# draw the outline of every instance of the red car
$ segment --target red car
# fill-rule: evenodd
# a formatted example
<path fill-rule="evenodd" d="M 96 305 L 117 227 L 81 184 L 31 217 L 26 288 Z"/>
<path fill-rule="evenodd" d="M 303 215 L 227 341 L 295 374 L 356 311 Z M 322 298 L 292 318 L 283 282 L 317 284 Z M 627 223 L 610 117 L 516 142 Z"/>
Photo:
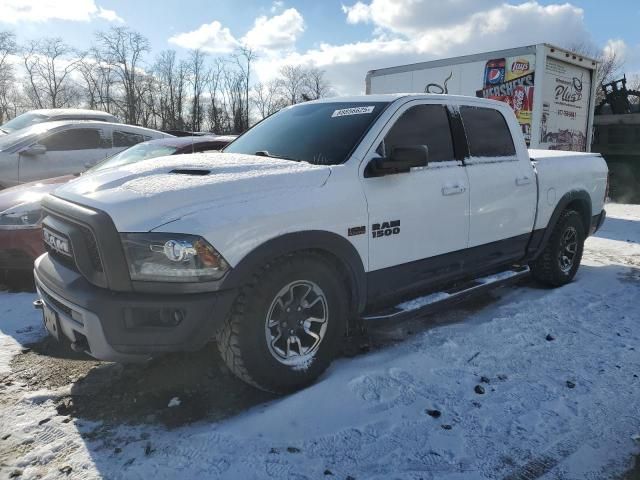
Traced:
<path fill-rule="evenodd" d="M 44 252 L 41 227 L 43 213 L 40 204 L 42 198 L 61 184 L 72 180 L 76 176 L 64 176 L 20 185 L 0 191 L 0 280 L 3 274 L 9 284 L 16 272 L 31 272 L 34 260 Z M 153 140 L 138 144 L 113 156 L 94 167 L 91 171 L 112 168 L 143 160 L 162 156 L 193 153 L 221 149 L 231 142 L 236 136 L 200 136 L 196 137 L 181 137 Z"/>

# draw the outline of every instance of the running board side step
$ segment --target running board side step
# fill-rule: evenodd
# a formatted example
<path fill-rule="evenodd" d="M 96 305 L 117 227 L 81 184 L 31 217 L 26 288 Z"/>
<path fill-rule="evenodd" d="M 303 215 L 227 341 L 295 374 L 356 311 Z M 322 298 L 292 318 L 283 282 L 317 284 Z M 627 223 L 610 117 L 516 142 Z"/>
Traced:
<path fill-rule="evenodd" d="M 441 307 L 461 301 L 472 295 L 480 293 L 493 288 L 511 283 L 529 274 L 530 270 L 528 266 L 523 266 L 491 275 L 478 278 L 444 291 L 436 292 L 409 300 L 387 309 L 362 316 L 362 320 L 375 322 L 391 320 L 396 321 L 426 313 Z"/>

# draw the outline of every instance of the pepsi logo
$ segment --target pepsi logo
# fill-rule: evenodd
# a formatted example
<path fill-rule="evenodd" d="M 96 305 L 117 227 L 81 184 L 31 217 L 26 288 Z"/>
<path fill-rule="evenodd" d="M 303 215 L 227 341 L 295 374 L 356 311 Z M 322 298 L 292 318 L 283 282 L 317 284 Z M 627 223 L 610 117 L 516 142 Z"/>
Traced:
<path fill-rule="evenodd" d="M 490 82 L 493 82 L 500 81 L 502 77 L 502 70 L 498 69 L 491 69 L 489 72 L 487 77 Z"/>

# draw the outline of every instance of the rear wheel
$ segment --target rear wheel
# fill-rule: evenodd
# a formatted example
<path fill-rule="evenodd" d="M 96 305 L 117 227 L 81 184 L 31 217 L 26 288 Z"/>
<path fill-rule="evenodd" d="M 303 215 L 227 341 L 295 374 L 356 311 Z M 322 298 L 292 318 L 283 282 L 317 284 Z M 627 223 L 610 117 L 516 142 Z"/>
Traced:
<path fill-rule="evenodd" d="M 318 254 L 309 253 L 287 256 L 266 266 L 254 278 L 251 284 L 242 289 L 231 313 L 218 337 L 219 350 L 228 367 L 241 379 L 261 389 L 277 393 L 285 393 L 302 388 L 312 383 L 330 364 L 337 352 L 340 340 L 344 334 L 348 309 L 345 287 L 340 274 L 328 259 Z"/>
<path fill-rule="evenodd" d="M 569 283 L 574 277 L 579 267 L 582 257 L 585 238 L 585 230 L 580 214 L 573 210 L 564 211 L 555 226 L 546 246 L 541 254 L 530 266 L 534 278 L 545 284 L 556 287 Z"/>

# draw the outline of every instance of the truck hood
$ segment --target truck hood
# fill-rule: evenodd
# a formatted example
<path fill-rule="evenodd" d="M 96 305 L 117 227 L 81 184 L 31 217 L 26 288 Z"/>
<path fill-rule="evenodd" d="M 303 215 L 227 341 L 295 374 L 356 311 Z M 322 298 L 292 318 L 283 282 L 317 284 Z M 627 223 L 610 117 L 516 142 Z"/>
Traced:
<path fill-rule="evenodd" d="M 120 232 L 148 231 L 187 215 L 233 203 L 258 202 L 271 194 L 288 190 L 302 190 L 323 186 L 331 172 L 331 167 L 265 157 L 229 153 L 209 152 L 198 154 L 169 156 L 151 159 L 117 168 L 87 174 L 58 188 L 55 196 L 80 204 L 102 210 L 109 214 Z"/>

